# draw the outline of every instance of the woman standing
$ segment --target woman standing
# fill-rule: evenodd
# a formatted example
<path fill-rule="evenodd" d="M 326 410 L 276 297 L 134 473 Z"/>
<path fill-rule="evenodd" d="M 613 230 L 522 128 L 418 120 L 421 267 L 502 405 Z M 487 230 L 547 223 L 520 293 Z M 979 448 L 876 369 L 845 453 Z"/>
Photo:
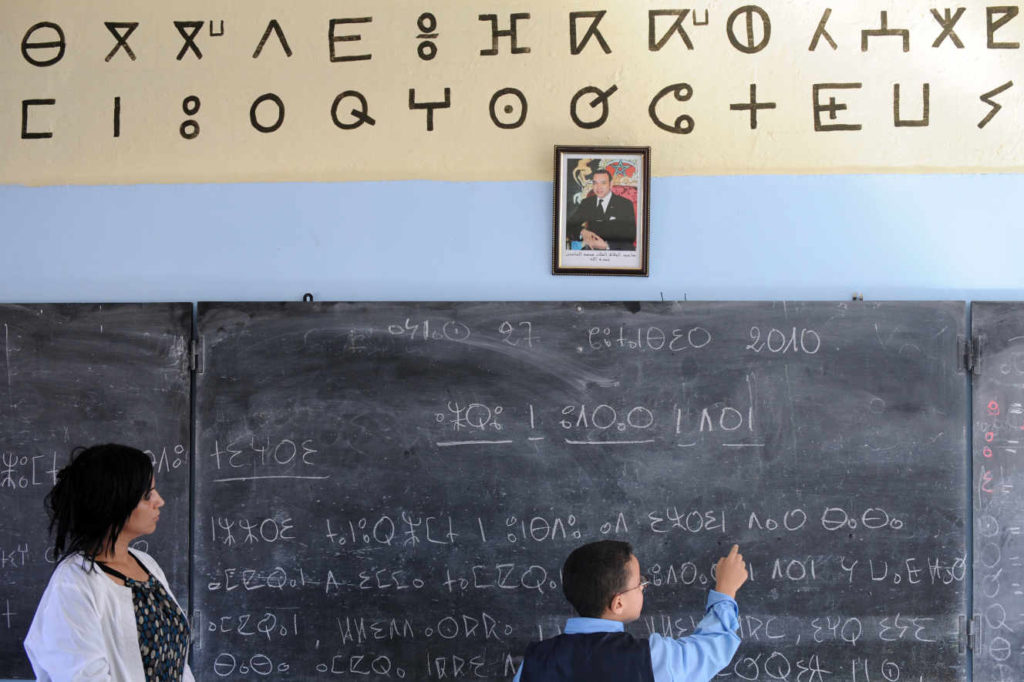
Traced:
<path fill-rule="evenodd" d="M 38 607 L 24 644 L 38 681 L 81 680 L 139 682 L 189 682 L 194 679 L 187 663 L 189 630 L 185 615 L 171 594 L 164 573 L 148 554 L 127 547 L 134 538 L 154 532 L 164 502 L 156 490 L 151 459 L 138 449 L 109 443 L 75 451 L 71 463 L 59 471 L 56 484 L 46 499 L 55 541 L 55 555 L 57 564 Z"/>

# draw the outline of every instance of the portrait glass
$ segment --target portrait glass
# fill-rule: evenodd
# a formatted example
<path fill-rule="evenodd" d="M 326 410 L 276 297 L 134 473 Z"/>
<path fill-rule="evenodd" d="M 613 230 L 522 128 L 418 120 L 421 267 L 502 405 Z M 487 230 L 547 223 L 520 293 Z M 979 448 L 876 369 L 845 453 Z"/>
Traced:
<path fill-rule="evenodd" d="M 554 274 L 618 274 L 647 276 L 648 272 L 649 217 L 649 181 L 650 147 L 579 147 L 557 146 L 555 150 L 553 268 Z"/>

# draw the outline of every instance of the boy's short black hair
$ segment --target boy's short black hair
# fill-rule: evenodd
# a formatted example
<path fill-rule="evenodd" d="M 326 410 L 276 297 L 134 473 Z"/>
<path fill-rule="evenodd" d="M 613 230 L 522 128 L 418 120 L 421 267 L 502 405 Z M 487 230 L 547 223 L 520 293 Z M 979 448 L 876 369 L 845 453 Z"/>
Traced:
<path fill-rule="evenodd" d="M 562 573 L 563 594 L 581 617 L 600 618 L 608 607 L 615 595 L 623 590 L 628 578 L 627 566 L 633 554 L 632 547 L 628 542 L 609 540 L 604 540 L 583 545 L 570 553 L 563 566 Z"/>

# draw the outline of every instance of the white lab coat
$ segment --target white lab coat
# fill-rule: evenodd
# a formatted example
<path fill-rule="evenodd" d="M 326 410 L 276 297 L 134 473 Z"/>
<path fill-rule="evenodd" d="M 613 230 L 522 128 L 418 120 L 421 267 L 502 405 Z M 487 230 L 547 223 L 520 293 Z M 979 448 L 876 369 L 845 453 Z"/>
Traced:
<path fill-rule="evenodd" d="M 137 632 L 131 588 L 114 583 L 98 566 L 91 567 L 83 555 L 74 555 L 64 560 L 55 570 L 41 599 L 24 643 L 26 651 L 39 682 L 143 682 L 145 678 Z M 163 572 L 152 557 L 141 551 L 132 549 L 140 561 L 164 586 L 174 600 Z M 190 669 L 186 663 L 182 681 L 195 682 Z"/>

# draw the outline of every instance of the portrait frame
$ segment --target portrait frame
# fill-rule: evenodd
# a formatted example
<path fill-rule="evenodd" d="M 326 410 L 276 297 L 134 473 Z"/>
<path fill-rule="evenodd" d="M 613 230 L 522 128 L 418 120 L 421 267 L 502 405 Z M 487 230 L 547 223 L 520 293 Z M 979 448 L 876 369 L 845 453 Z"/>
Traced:
<path fill-rule="evenodd" d="M 622 146 L 577 146 L 555 145 L 554 150 L 554 174 L 552 275 L 608 275 L 649 276 L 650 193 L 650 147 Z M 632 211 L 632 232 L 630 232 L 630 207 Z"/>

